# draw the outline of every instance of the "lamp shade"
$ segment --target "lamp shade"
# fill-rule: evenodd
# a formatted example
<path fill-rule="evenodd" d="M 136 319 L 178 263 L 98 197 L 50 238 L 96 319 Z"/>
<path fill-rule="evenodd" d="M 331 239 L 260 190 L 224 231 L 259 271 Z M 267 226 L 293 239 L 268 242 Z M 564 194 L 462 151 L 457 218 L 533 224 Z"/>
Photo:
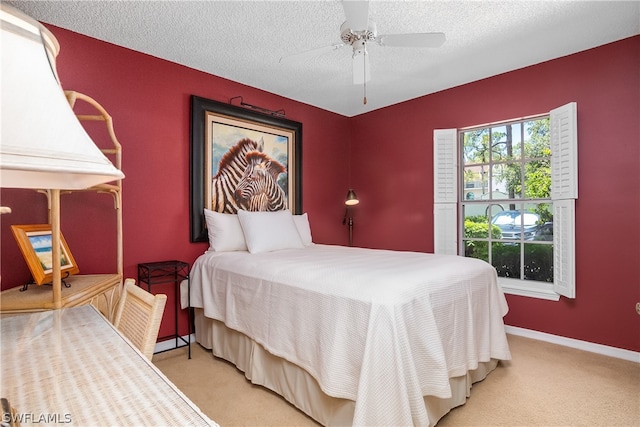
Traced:
<path fill-rule="evenodd" d="M 350 188 L 346 196 L 345 205 L 349 206 L 356 205 L 360 202 L 359 201 L 354 190 Z"/>
<path fill-rule="evenodd" d="M 59 50 L 59 44 L 53 35 L 41 24 L 14 8 L 1 3 L 1 93 L 0 188 L 82 189 L 123 178 L 123 173 L 114 166 L 89 137 L 72 110 L 58 81 L 55 60 Z"/>

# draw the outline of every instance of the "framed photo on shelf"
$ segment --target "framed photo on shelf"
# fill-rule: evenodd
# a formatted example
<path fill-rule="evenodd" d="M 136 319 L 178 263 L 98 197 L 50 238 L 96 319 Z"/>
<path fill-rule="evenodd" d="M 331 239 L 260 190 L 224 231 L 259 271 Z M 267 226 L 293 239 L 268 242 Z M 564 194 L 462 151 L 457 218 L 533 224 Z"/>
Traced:
<path fill-rule="evenodd" d="M 240 210 L 268 211 L 288 209 L 293 213 L 301 213 L 302 206 L 301 195 L 302 124 L 285 118 L 280 115 L 269 114 L 192 95 L 191 100 L 190 189 L 190 242 L 204 242 L 208 240 L 203 209 L 232 214 Z"/>
<path fill-rule="evenodd" d="M 53 278 L 52 233 L 51 225 L 47 224 L 37 224 L 33 225 L 12 225 L 11 229 L 36 284 L 40 285 L 51 282 Z M 70 275 L 77 274 L 79 269 L 64 238 L 60 233 L 61 247 L 61 251 L 60 260 L 61 272 Z"/>

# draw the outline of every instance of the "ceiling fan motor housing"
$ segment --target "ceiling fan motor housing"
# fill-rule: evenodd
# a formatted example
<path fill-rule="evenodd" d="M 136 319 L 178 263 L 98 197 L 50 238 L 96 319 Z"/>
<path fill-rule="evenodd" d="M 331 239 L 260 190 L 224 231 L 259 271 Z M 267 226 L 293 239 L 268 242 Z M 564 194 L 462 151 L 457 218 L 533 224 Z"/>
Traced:
<path fill-rule="evenodd" d="M 362 53 L 359 51 L 366 51 L 365 43 L 371 41 L 375 41 L 377 36 L 377 31 L 375 23 L 371 21 L 368 21 L 367 29 L 363 30 L 354 30 L 349 27 L 349 24 L 346 20 L 341 27 L 341 39 L 344 43 L 352 46 L 355 54 Z"/>

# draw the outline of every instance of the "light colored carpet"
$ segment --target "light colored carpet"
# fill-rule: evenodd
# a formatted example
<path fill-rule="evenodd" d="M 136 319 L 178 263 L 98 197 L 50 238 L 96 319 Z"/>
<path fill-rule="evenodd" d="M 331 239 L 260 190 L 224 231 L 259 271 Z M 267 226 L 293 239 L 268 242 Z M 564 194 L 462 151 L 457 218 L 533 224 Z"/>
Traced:
<path fill-rule="evenodd" d="M 640 364 L 516 336 L 508 335 L 513 360 L 502 364 L 483 381 L 474 385 L 466 404 L 453 410 L 438 422 L 438 427 L 453 426 L 640 426 Z M 274 393 L 262 387 L 253 385 L 231 364 L 216 358 L 197 344 L 192 344 L 192 359 L 188 361 L 186 347 L 155 355 L 153 361 L 202 411 L 223 427 L 232 426 L 317 426 L 318 424 Z"/>

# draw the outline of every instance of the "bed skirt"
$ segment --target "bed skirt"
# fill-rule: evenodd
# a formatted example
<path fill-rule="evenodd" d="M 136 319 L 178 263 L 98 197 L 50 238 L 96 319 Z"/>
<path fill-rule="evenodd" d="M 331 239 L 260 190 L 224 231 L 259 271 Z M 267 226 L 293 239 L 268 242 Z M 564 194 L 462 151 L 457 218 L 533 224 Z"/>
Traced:
<path fill-rule="evenodd" d="M 351 400 L 332 397 L 323 392 L 314 378 L 303 369 L 292 363 L 268 352 L 260 345 L 242 333 L 226 327 L 222 322 L 205 317 L 201 308 L 194 308 L 196 341 L 204 347 L 211 350 L 214 356 L 224 359 L 236 365 L 238 369 L 244 372 L 246 378 L 254 384 L 263 386 L 282 396 L 289 402 L 324 426 L 344 426 L 352 424 L 355 402 Z M 424 400 L 428 415 L 430 426 L 434 426 L 439 420 L 452 409 L 465 403 L 473 383 L 483 380 L 498 365 L 498 360 L 493 359 L 488 362 L 480 363 L 477 369 L 470 371 L 466 375 L 450 379 L 452 397 L 447 399 L 425 396 Z"/>

